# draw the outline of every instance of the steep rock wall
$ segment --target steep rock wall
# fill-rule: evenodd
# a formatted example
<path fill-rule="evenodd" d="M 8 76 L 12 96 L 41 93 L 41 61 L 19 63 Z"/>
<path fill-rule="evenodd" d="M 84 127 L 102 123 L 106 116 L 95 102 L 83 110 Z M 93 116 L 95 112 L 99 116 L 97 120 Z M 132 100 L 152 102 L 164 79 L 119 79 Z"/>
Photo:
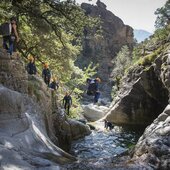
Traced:
<path fill-rule="evenodd" d="M 170 169 L 170 158 L 169 160 L 170 152 L 170 135 L 169 137 L 170 131 L 170 105 L 168 104 L 167 106 L 161 114 L 153 121 L 151 125 L 146 128 L 144 133 L 140 138 L 137 144 L 134 149 L 132 157 L 133 165 L 139 165 L 144 168 L 151 169 L 163 169 L 167 170 Z M 165 86 L 168 90 L 170 94 L 170 70 L 169 66 L 170 62 L 170 43 L 163 55 L 157 58 L 155 62 L 155 70 L 160 77 L 160 78 Z M 158 89 L 159 93 L 162 93 L 161 89 Z"/>
<path fill-rule="evenodd" d="M 167 67 L 169 51 L 168 52 L 169 46 L 167 42 L 166 48 L 158 55 L 156 57 L 155 61 L 150 65 L 145 66 L 141 65 L 137 65 L 131 68 L 126 76 L 123 78 L 121 87 L 119 92 L 117 96 L 110 106 L 110 110 L 108 113 L 106 118 L 116 124 L 123 124 L 127 125 L 134 124 L 138 125 L 142 124 L 145 125 L 149 125 L 164 109 L 167 106 L 169 97 L 169 88 L 167 84 L 169 83 L 169 78 L 167 75 Z"/>
<path fill-rule="evenodd" d="M 107 119 L 110 121 L 114 122 L 115 124 L 126 125 L 148 125 L 161 113 L 168 103 L 168 91 L 165 87 L 161 80 L 157 76 L 154 70 L 154 66 L 152 66 L 147 69 L 146 70 L 141 67 L 138 67 L 133 70 L 133 73 L 131 72 L 124 78 L 122 87 L 116 99 L 112 104 L 109 112 L 107 115 Z"/>

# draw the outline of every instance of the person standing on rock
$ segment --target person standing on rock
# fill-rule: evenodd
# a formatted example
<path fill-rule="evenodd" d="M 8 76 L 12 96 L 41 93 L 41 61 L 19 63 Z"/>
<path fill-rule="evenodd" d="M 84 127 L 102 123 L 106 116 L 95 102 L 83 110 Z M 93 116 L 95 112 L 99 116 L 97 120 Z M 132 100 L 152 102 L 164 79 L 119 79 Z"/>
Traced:
<path fill-rule="evenodd" d="M 100 97 L 99 84 L 101 82 L 100 78 L 96 78 L 95 81 L 95 90 L 94 99 L 94 103 L 97 103 Z"/>
<path fill-rule="evenodd" d="M 32 75 L 36 75 L 37 71 L 35 64 L 35 61 L 33 56 L 29 56 L 28 58 L 29 62 L 27 66 L 27 70 L 28 74 Z"/>
<path fill-rule="evenodd" d="M 63 99 L 63 102 L 64 108 L 67 114 L 69 115 L 71 104 L 72 106 L 72 99 L 69 93 L 67 91 Z"/>
<path fill-rule="evenodd" d="M 42 76 L 44 80 L 44 81 L 47 85 L 49 87 L 51 76 L 51 72 L 47 63 L 44 63 L 44 68 L 42 72 Z"/>
<path fill-rule="evenodd" d="M 17 50 L 14 48 L 14 44 L 15 42 L 19 42 L 19 38 L 17 30 L 16 19 L 17 18 L 13 17 L 10 19 L 10 23 L 5 23 L 1 25 L 1 33 L 3 36 L 3 48 L 11 55 L 13 55 L 11 54 Z"/>

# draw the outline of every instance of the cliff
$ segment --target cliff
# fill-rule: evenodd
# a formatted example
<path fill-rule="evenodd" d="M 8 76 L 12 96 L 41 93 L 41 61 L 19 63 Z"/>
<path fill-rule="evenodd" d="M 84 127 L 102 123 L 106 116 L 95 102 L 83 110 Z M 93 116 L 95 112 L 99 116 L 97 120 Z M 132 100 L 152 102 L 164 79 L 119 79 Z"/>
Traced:
<path fill-rule="evenodd" d="M 47 88 L 46 84 L 43 81 L 38 75 L 34 76 L 31 76 L 26 73 L 24 64 L 19 56 L 14 59 L 10 59 L 8 55 L 2 50 L 0 50 L 0 126 L 0 156 L 1 158 L 0 169 L 22 169 L 26 170 L 39 169 L 45 170 L 52 169 L 57 169 L 59 170 L 62 164 L 71 162 L 77 159 L 61 149 L 69 150 L 71 140 L 81 137 L 90 133 L 89 127 L 81 123 L 74 120 L 68 120 L 64 112 L 60 107 L 57 101 L 57 97 L 55 93 Z"/>
<path fill-rule="evenodd" d="M 102 86 L 101 90 L 103 96 L 110 97 L 111 87 L 111 83 L 109 79 L 113 68 L 113 64 L 112 61 L 115 57 L 116 53 L 120 50 L 123 45 L 126 45 L 132 48 L 133 42 L 133 29 L 129 26 L 125 25 L 122 20 L 106 9 L 106 5 L 103 3 L 99 1 L 97 1 L 97 6 L 95 6 L 88 4 L 84 3 L 80 6 L 85 10 L 86 15 L 88 15 L 94 17 L 99 17 L 101 21 L 101 32 L 103 32 L 99 35 L 96 34 L 96 29 L 95 27 L 93 31 L 91 31 L 85 28 L 84 33 L 83 45 L 83 49 L 81 55 L 76 62 L 78 66 L 82 68 L 86 67 L 92 62 L 95 64 L 99 64 L 99 66 L 97 70 L 97 76 L 99 76 L 102 80 Z"/>
<path fill-rule="evenodd" d="M 130 161 L 126 162 L 127 169 L 169 169 L 170 167 L 169 161 L 170 149 L 170 139 L 169 141 L 170 128 L 169 124 L 170 118 L 170 108 L 169 104 L 170 88 L 170 66 L 169 68 L 170 60 L 170 36 L 167 36 L 164 40 L 158 41 L 156 43 L 152 43 L 155 41 L 150 41 L 147 46 L 147 53 L 150 53 L 139 60 L 139 61 L 130 68 L 127 74 L 123 77 L 119 92 L 117 96 L 112 103 L 109 111 L 107 114 L 106 119 L 116 124 L 123 125 L 135 125 L 136 129 L 141 125 L 149 126 L 145 130 L 143 135 L 140 138 L 131 154 L 132 158 Z"/>

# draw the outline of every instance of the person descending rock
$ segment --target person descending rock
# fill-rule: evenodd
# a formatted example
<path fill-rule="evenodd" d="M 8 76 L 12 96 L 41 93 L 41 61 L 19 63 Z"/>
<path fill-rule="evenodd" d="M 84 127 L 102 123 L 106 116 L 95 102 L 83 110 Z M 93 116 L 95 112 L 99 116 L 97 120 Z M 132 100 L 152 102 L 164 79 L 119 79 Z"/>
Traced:
<path fill-rule="evenodd" d="M 52 81 L 49 86 L 51 89 L 56 90 L 59 88 L 59 82 L 58 82 L 56 77 L 54 77 L 53 76 Z"/>
<path fill-rule="evenodd" d="M 44 81 L 47 85 L 49 87 L 51 76 L 51 70 L 50 72 L 49 67 L 47 63 L 44 63 L 44 68 L 42 72 L 42 76 L 44 80 Z"/>
<path fill-rule="evenodd" d="M 0 33 L 3 37 L 3 47 L 11 56 L 12 54 L 12 53 L 16 51 L 14 44 L 15 46 L 15 42 L 19 42 L 19 38 L 17 30 L 16 19 L 17 18 L 13 17 L 10 19 L 10 23 L 5 23 L 0 26 Z"/>
<path fill-rule="evenodd" d="M 96 78 L 95 81 L 95 92 L 94 99 L 94 103 L 97 103 L 100 97 L 99 86 L 100 81 L 101 82 L 100 78 Z"/>
<path fill-rule="evenodd" d="M 63 103 L 66 113 L 69 115 L 70 108 L 72 104 L 72 99 L 69 93 L 67 91 L 63 99 Z"/>
<path fill-rule="evenodd" d="M 97 103 L 99 99 L 100 95 L 99 88 L 99 83 L 101 82 L 100 78 L 92 79 L 87 78 L 89 79 L 87 79 L 88 87 L 87 94 L 89 95 L 93 95 L 94 97 L 94 103 Z"/>
<path fill-rule="evenodd" d="M 56 91 L 59 87 L 59 81 L 58 83 L 56 76 L 55 78 L 53 75 L 52 80 L 49 86 L 49 87 L 51 90 L 51 95 L 52 99 L 51 102 L 52 100 L 52 105 L 53 113 L 54 113 L 57 111 L 55 110 L 59 108 L 58 101 L 58 94 L 56 94 Z"/>
<path fill-rule="evenodd" d="M 34 75 L 38 72 L 37 71 L 35 64 L 35 61 L 33 56 L 29 56 L 28 58 L 29 62 L 27 66 L 27 70 L 28 74 L 33 75 Z"/>

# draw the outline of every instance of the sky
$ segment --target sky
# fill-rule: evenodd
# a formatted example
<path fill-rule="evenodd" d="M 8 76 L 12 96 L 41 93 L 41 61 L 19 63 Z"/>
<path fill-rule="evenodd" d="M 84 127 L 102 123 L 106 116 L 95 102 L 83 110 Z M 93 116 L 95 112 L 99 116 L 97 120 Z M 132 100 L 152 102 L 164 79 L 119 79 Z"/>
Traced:
<path fill-rule="evenodd" d="M 105 3 L 107 7 L 107 9 L 123 20 L 123 22 L 127 25 L 129 25 L 135 29 L 142 29 L 147 31 L 153 33 L 155 28 L 154 29 L 154 24 L 156 19 L 156 15 L 153 13 L 157 10 L 156 9 L 161 7 L 164 6 L 164 5 L 167 0 L 101 0 L 101 2 Z M 80 3 L 84 2 L 92 4 L 96 4 L 96 1 L 98 0 L 90 0 L 92 1 L 86 0 L 75 0 L 78 2 L 76 3 L 82 4 Z"/>

